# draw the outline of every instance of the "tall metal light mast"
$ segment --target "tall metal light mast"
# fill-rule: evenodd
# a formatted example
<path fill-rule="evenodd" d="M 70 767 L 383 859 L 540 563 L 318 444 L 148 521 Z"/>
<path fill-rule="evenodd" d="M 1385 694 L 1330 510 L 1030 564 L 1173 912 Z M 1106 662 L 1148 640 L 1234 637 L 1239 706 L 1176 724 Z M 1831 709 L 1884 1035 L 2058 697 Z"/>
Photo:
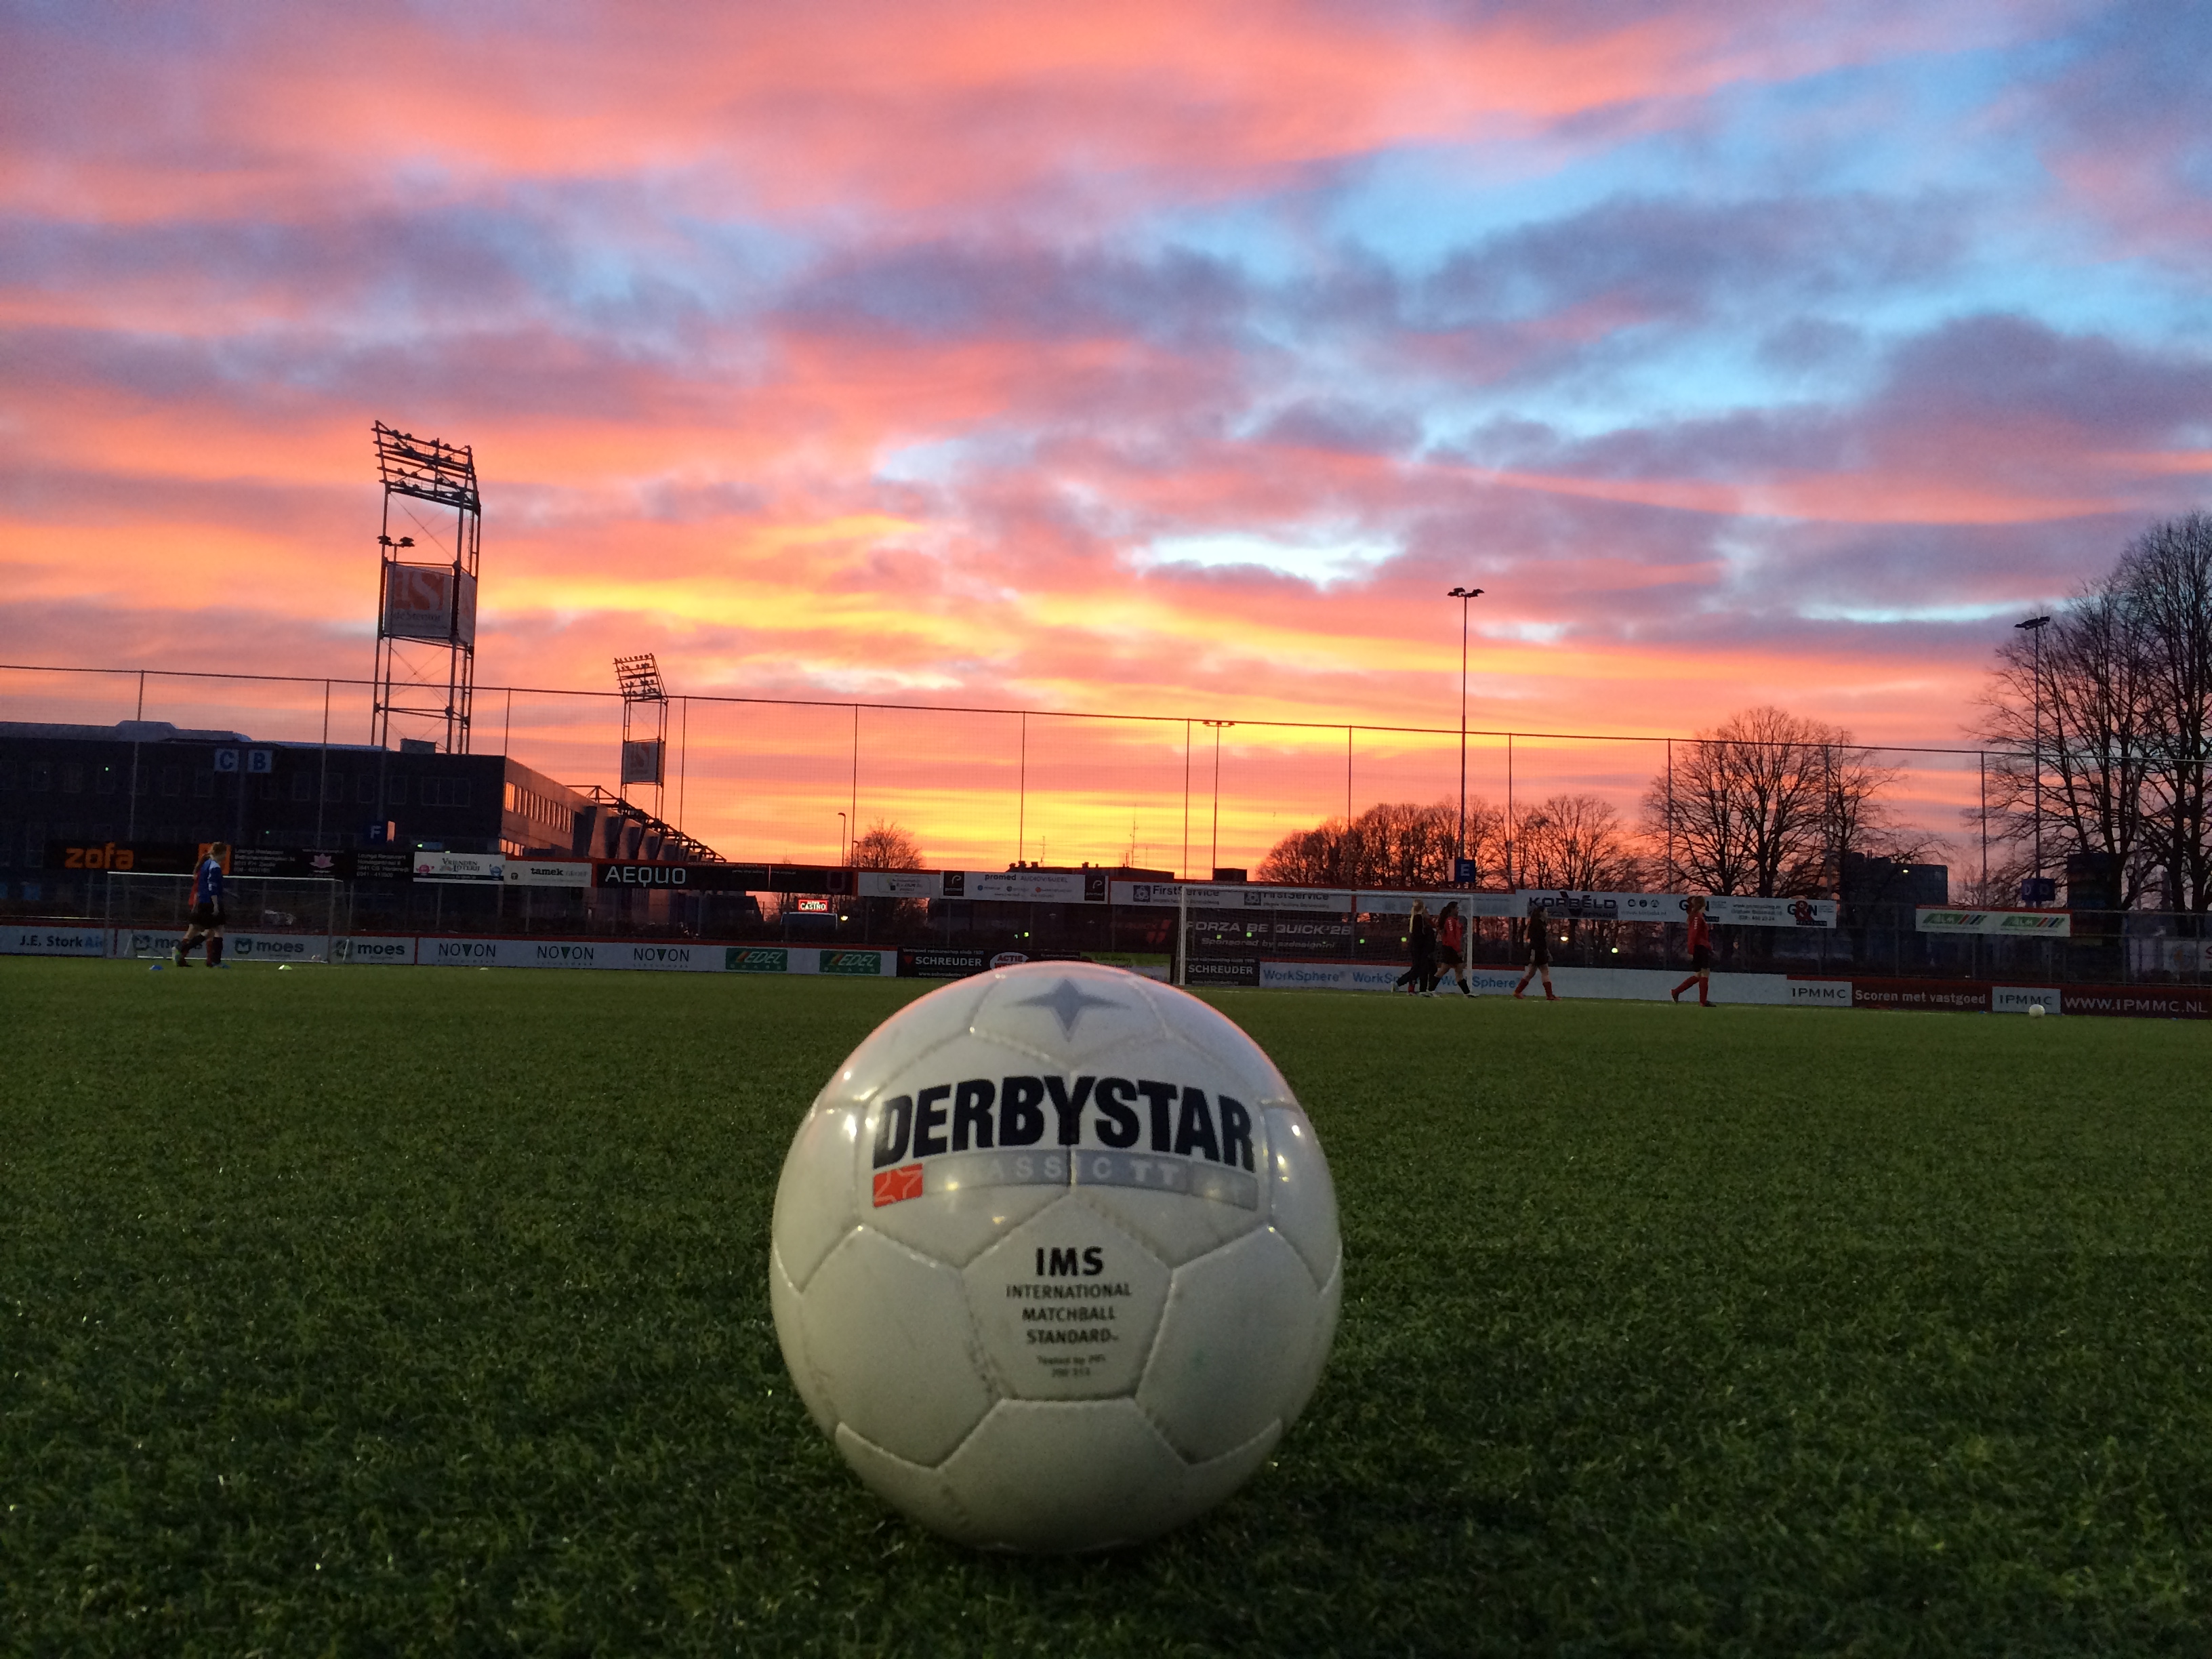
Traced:
<path fill-rule="evenodd" d="M 469 752 L 482 507 L 471 448 L 401 433 L 378 422 L 373 427 L 384 495 L 380 534 L 380 574 L 371 743 L 386 748 L 392 737 L 426 737 L 445 753 Z M 447 541 L 446 512 L 453 514 L 450 560 L 438 557 Z M 426 515 L 409 503 L 425 502 L 435 510 Z M 394 532 L 412 526 L 422 537 Z"/>
<path fill-rule="evenodd" d="M 668 701 L 653 653 L 615 658 L 614 663 L 623 705 L 623 725 L 619 777 L 625 799 L 631 784 L 650 785 L 655 791 L 653 816 L 664 818 L 665 740 Z"/>

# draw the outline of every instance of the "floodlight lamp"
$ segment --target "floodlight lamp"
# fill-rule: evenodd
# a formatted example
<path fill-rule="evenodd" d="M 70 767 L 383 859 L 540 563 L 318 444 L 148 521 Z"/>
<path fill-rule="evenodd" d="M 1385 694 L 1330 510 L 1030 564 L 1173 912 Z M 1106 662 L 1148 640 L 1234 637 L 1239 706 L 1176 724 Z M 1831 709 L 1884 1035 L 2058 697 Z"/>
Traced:
<path fill-rule="evenodd" d="M 1448 592 L 1448 597 L 1455 597 L 1468 599 L 1482 596 L 1486 590 L 1477 587 L 1462 586 L 1455 586 Z"/>
<path fill-rule="evenodd" d="M 656 659 L 653 653 L 613 659 L 622 699 L 627 702 L 651 701 L 666 702 L 666 693 L 658 671 Z"/>
<path fill-rule="evenodd" d="M 2030 618 L 2014 624 L 2016 629 L 2034 631 L 2039 631 L 2051 622 L 2052 618 L 2047 615 Z"/>

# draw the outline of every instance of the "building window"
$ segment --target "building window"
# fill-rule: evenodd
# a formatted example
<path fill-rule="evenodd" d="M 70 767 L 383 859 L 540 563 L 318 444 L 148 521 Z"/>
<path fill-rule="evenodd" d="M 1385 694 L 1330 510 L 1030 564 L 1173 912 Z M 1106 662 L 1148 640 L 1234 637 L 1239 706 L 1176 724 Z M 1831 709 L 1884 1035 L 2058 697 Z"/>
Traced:
<path fill-rule="evenodd" d="M 387 806 L 397 806 L 405 804 L 407 796 L 407 779 L 404 775 L 392 778 L 389 781 L 386 799 Z"/>
<path fill-rule="evenodd" d="M 17 765 L 13 760 L 0 760 L 0 791 L 12 792 L 17 786 Z"/>
<path fill-rule="evenodd" d="M 64 763 L 62 770 L 62 793 L 74 794 L 82 793 L 84 785 L 84 766 L 79 763 Z"/>
<path fill-rule="evenodd" d="M 330 774 L 325 776 L 323 799 L 325 803 L 343 803 L 346 796 L 346 778 L 342 774 Z"/>
<path fill-rule="evenodd" d="M 279 797 L 277 781 L 273 775 L 264 775 L 256 781 L 256 795 L 264 801 L 276 801 Z"/>
<path fill-rule="evenodd" d="M 52 769 L 49 763 L 33 762 L 28 768 L 28 788 L 34 793 L 49 792 L 52 786 Z"/>
<path fill-rule="evenodd" d="M 204 799 L 212 798 L 215 793 L 216 774 L 211 770 L 195 771 L 193 793 L 196 798 Z"/>
<path fill-rule="evenodd" d="M 305 769 L 293 773 L 291 799 L 296 803 L 304 803 L 313 799 L 315 774 Z"/>
<path fill-rule="evenodd" d="M 95 791 L 101 795 L 112 795 L 115 793 L 118 781 L 117 769 L 112 765 L 103 764 L 100 766 L 95 775 Z"/>
<path fill-rule="evenodd" d="M 179 797 L 182 792 L 182 768 L 175 766 L 166 766 L 161 769 L 161 793 L 165 797 Z"/>

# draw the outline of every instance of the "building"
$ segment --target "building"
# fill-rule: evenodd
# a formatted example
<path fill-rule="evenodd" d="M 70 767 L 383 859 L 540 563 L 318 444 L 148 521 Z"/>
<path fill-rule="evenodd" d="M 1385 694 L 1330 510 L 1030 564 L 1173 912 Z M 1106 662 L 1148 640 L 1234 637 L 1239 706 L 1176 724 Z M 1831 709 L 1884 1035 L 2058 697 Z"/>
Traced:
<path fill-rule="evenodd" d="M 444 755 L 404 742 L 399 749 L 262 741 L 233 731 L 179 728 L 165 721 L 122 721 L 112 726 L 0 721 L 0 879 L 39 880 L 57 843 L 178 845 L 222 839 L 240 847 L 341 850 L 378 846 L 568 859 L 596 858 L 683 862 L 719 861 L 717 854 L 636 807 L 598 788 L 566 786 L 505 755 Z"/>

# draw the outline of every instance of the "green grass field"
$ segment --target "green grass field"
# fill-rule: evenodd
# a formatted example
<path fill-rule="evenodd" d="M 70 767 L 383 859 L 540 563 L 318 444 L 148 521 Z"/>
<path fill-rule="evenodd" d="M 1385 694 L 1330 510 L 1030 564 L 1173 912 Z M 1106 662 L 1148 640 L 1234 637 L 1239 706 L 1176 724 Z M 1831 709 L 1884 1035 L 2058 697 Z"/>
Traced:
<path fill-rule="evenodd" d="M 1077 1561 L 980 1559 L 941 1544 L 879 1506 L 806 1419 L 781 1370 L 763 1286 L 770 1197 L 789 1132 L 836 1060 L 916 988 L 892 982 L 372 969 L 149 974 L 133 963 L 0 962 L 0 1650 L 49 1653 L 1746 1653 L 2203 1654 L 2212 1606 L 2212 1032 L 2180 1024 L 1235 993 L 1212 998 L 1273 1052 L 1318 1124 L 1340 1191 L 1348 1289 L 1331 1370 L 1272 1468 L 1208 1519 L 1142 1552 Z"/>

